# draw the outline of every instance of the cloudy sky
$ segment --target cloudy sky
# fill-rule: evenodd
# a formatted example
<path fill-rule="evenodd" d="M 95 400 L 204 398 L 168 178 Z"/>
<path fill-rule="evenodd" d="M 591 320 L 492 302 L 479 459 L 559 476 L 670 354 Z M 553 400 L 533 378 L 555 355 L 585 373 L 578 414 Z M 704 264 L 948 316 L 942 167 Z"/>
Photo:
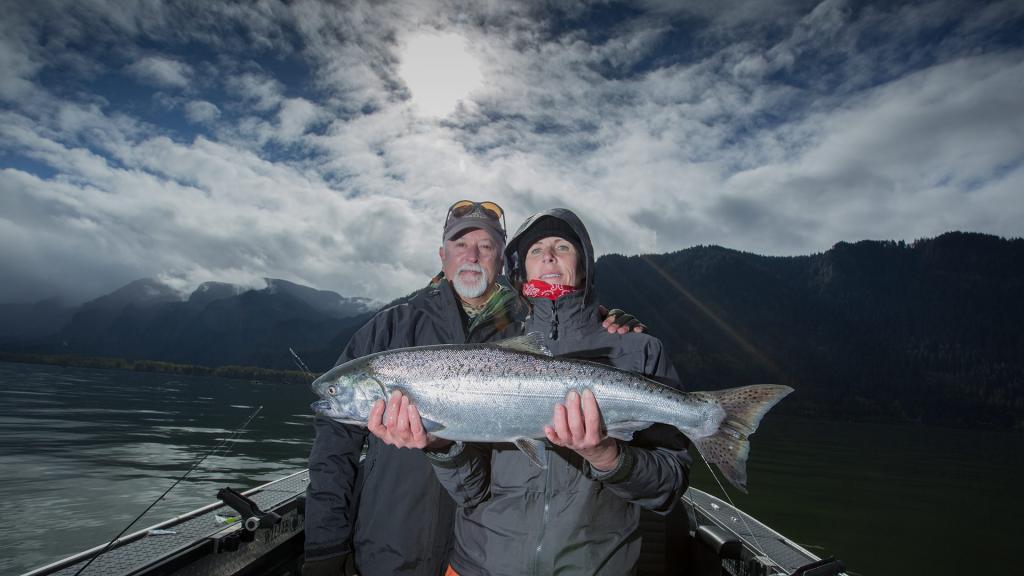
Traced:
<path fill-rule="evenodd" d="M 97 296 L 136 278 L 158 275 L 185 290 L 207 279 L 254 284 L 262 277 L 283 278 L 347 295 L 389 299 L 421 286 L 438 268 L 437 250 L 445 210 L 455 199 L 491 199 L 506 207 L 512 228 L 534 211 L 559 205 L 576 209 L 590 228 L 599 253 L 661 253 L 707 243 L 773 256 L 821 253 L 840 240 L 921 238 L 961 229 L 1018 238 L 1024 225 L 1024 1 L 941 0 L 912 2 L 685 0 L 606 2 L 220 2 L 0 0 L 0 302 L 31 301 L 57 295 L 72 303 Z"/>

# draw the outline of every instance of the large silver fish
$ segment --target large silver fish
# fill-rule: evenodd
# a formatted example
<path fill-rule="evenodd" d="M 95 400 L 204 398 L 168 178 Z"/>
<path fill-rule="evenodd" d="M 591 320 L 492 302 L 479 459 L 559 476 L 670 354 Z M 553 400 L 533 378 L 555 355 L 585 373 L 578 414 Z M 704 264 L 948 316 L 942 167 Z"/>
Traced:
<path fill-rule="evenodd" d="M 440 345 L 398 349 L 368 355 L 335 367 L 314 381 L 313 390 L 322 400 L 313 403 L 314 412 L 344 423 L 365 426 L 374 401 L 388 399 L 392 391 L 399 390 L 418 408 L 425 430 L 442 439 L 471 442 L 513 442 L 543 468 L 544 426 L 550 424 L 555 404 L 564 401 L 568 391 L 590 389 L 597 398 L 607 435 L 628 441 L 635 432 L 658 422 L 674 426 L 688 437 L 708 462 L 716 464 L 730 482 L 745 492 L 748 437 L 755 431 L 763 415 L 793 389 L 779 385 L 756 385 L 716 391 L 682 392 L 636 374 L 589 361 L 554 357 L 540 345 L 540 335 L 531 334 L 490 344 Z"/>

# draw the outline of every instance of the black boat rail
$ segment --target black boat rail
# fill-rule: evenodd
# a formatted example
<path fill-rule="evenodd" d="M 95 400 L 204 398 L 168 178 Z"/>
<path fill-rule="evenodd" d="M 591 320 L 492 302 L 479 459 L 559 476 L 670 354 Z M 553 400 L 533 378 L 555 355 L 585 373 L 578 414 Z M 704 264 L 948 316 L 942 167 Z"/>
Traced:
<path fill-rule="evenodd" d="M 721 563 L 722 573 L 734 576 L 845 576 L 845 569 L 842 563 L 834 558 L 821 558 L 798 543 L 723 500 L 697 489 L 690 488 L 682 498 L 691 513 L 692 536 L 698 544 L 696 554 L 715 557 L 714 564 Z"/>

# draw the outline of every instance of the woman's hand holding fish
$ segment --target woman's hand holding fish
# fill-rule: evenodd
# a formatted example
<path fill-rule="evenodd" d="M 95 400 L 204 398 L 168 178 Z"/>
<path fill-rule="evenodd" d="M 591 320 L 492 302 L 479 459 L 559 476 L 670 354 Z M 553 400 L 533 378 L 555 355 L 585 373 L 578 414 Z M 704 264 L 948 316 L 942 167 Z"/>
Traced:
<path fill-rule="evenodd" d="M 420 416 L 416 407 L 410 404 L 409 398 L 396 390 L 391 395 L 386 405 L 383 400 L 376 401 L 371 410 L 368 420 L 368 430 L 387 444 L 401 448 L 412 448 L 416 449 L 433 448 L 439 448 L 452 443 L 447 440 L 436 438 L 424 430 Z"/>
<path fill-rule="evenodd" d="M 553 424 L 545 427 L 545 434 L 552 444 L 569 448 L 580 454 L 597 470 L 604 471 L 614 469 L 618 462 L 619 452 L 617 441 L 604 435 L 602 431 L 600 409 L 593 393 L 588 389 L 583 392 L 582 396 L 574 391 L 568 393 L 564 404 L 557 404 L 554 409 Z"/>

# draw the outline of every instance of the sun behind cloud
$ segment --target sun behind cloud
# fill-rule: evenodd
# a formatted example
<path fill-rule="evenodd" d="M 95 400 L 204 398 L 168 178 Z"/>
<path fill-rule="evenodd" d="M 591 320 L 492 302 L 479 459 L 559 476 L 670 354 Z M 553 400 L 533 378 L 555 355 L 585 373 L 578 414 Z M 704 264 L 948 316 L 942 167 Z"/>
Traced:
<path fill-rule="evenodd" d="M 400 56 L 399 74 L 410 90 L 413 104 L 421 114 L 434 117 L 443 117 L 454 111 L 460 100 L 466 100 L 471 92 L 483 84 L 483 77 L 479 60 L 470 52 L 466 38 L 454 33 L 416 32 L 405 39 Z"/>

